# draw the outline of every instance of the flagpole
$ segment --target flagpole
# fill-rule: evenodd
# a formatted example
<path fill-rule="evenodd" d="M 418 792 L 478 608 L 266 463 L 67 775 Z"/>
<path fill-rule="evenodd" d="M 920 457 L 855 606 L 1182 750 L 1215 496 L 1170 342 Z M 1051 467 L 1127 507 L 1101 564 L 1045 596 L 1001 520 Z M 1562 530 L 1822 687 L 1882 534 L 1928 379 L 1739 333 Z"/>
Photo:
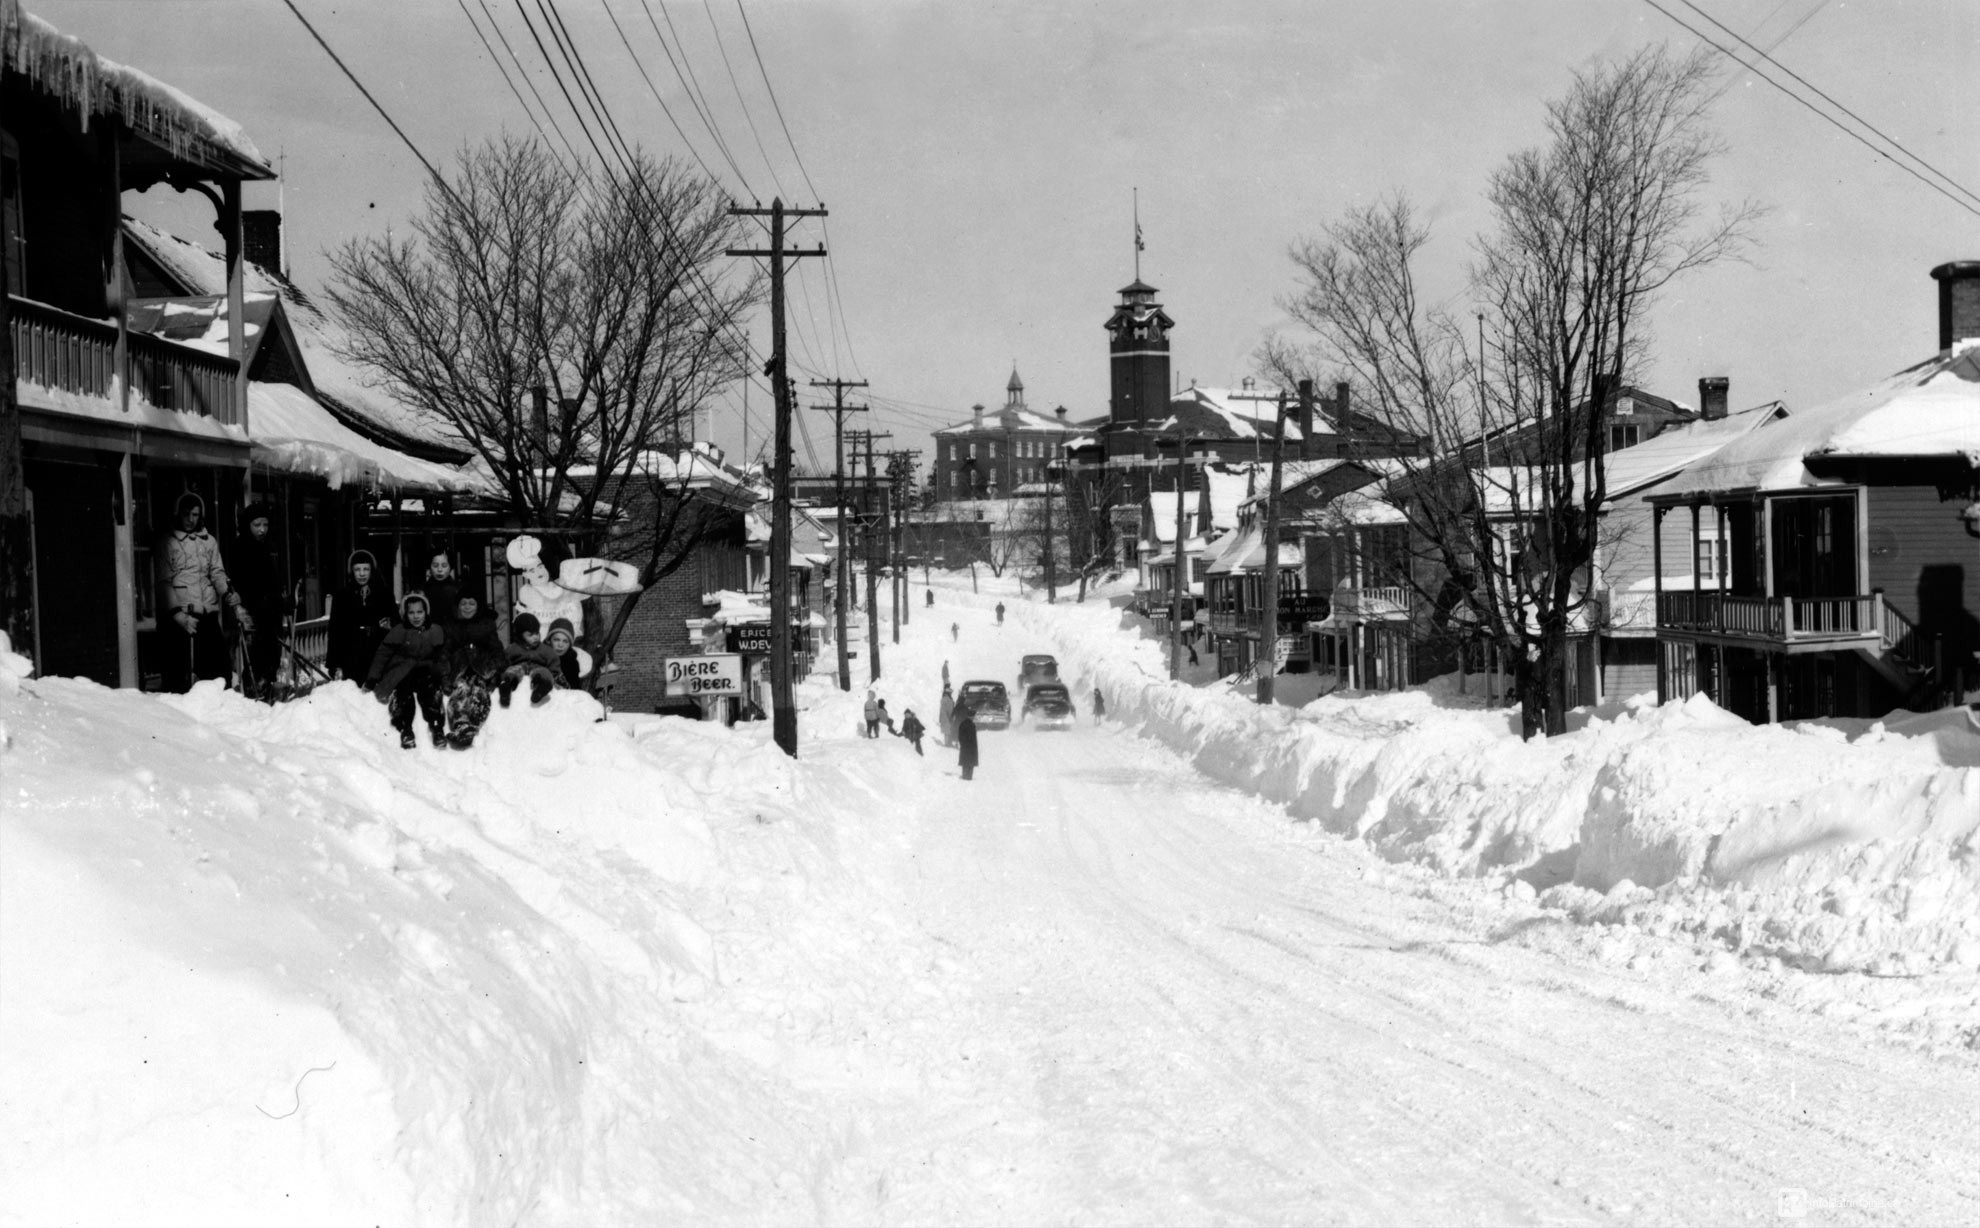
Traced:
<path fill-rule="evenodd" d="M 1141 230 L 1138 218 L 1138 185 L 1133 190 L 1134 250 L 1134 278 L 1138 283 L 1140 276 L 1139 259 L 1143 244 Z"/>

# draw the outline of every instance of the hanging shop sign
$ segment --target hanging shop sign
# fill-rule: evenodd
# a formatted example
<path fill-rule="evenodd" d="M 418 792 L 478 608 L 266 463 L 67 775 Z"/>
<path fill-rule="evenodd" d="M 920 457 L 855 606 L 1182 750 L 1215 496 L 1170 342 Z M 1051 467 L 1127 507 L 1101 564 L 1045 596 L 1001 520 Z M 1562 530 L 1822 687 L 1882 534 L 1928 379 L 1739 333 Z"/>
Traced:
<path fill-rule="evenodd" d="M 727 628 L 725 638 L 727 651 L 749 655 L 768 656 L 771 652 L 771 627 L 766 623 L 732 625 Z M 794 650 L 803 651 L 805 630 L 802 624 L 792 623 L 792 642 Z"/>
<path fill-rule="evenodd" d="M 743 694 L 744 674 L 742 657 L 723 653 L 662 658 L 662 665 L 666 694 L 671 697 L 717 697 Z"/>

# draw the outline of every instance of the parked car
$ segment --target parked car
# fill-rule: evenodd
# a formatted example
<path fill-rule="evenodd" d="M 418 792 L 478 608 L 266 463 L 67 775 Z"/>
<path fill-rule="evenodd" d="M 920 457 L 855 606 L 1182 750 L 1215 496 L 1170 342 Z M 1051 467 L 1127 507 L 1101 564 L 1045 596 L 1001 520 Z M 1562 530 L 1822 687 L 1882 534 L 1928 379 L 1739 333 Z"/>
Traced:
<path fill-rule="evenodd" d="M 1022 657 L 1018 685 L 1020 693 L 1025 693 L 1032 684 L 1043 682 L 1055 682 L 1059 679 L 1056 658 L 1047 654 L 1031 654 Z"/>
<path fill-rule="evenodd" d="M 968 706 L 978 730 L 993 729 L 1008 729 L 1012 715 L 1007 690 L 1001 682 L 985 680 L 970 680 L 963 683 L 957 695 L 957 707 Z"/>
<path fill-rule="evenodd" d="M 1027 688 L 1019 717 L 1020 722 L 1036 729 L 1070 729 L 1076 721 L 1076 710 L 1067 687 L 1058 681 L 1033 684 Z"/>

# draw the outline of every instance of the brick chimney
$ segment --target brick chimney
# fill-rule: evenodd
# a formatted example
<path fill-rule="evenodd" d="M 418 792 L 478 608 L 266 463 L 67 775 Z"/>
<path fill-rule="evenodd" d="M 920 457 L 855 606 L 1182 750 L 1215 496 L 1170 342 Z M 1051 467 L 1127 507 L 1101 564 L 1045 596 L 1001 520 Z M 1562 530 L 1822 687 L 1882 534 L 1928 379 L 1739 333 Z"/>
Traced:
<path fill-rule="evenodd" d="M 1337 434 L 1337 455 L 1344 458 L 1351 456 L 1354 444 L 1354 431 L 1350 414 L 1350 395 L 1348 382 L 1336 382 L 1333 409 Z"/>
<path fill-rule="evenodd" d="M 972 430 L 979 431 L 983 429 L 983 425 L 984 405 L 978 403 L 973 406 Z"/>
<path fill-rule="evenodd" d="M 1301 436 L 1299 453 L 1303 460 L 1317 455 L 1317 443 L 1313 431 L 1314 391 L 1312 379 L 1300 379 L 1297 384 L 1298 400 L 1297 420 Z"/>
<path fill-rule="evenodd" d="M 243 254 L 248 262 L 275 276 L 286 276 L 282 254 L 282 215 L 278 210 L 258 209 L 241 211 Z"/>
<path fill-rule="evenodd" d="M 1724 419 L 1728 413 L 1728 399 L 1729 379 L 1722 376 L 1701 377 L 1698 383 L 1701 416 L 1703 420 L 1712 421 Z"/>
<path fill-rule="evenodd" d="M 1933 268 L 1930 275 L 1939 283 L 1939 347 L 1942 353 L 1965 348 L 1980 340 L 1980 260 L 1950 262 Z"/>

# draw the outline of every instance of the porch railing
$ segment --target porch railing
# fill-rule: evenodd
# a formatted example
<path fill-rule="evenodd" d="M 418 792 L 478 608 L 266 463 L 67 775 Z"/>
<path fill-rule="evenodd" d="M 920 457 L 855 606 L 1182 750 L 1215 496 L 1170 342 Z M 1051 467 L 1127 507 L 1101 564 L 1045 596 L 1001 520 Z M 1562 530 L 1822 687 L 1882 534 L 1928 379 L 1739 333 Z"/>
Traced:
<path fill-rule="evenodd" d="M 318 618 L 298 621 L 291 625 L 289 636 L 289 644 L 295 655 L 327 673 L 327 663 L 330 618 L 327 614 Z"/>
<path fill-rule="evenodd" d="M 1883 602 L 1877 594 L 1816 598 L 1735 596 L 1724 592 L 1660 592 L 1657 597 L 1657 622 L 1660 629 L 1780 642 L 1863 639 L 1884 636 Z"/>
<path fill-rule="evenodd" d="M 114 324 L 70 313 L 33 300 L 10 296 L 11 335 L 17 378 L 29 384 L 76 395 L 109 399 L 115 390 L 117 329 Z M 229 425 L 238 424 L 240 415 L 234 398 L 238 365 L 233 359 L 142 333 L 128 333 L 124 376 L 136 398 L 157 408 L 211 418 Z"/>
<path fill-rule="evenodd" d="M 1368 622 L 1405 620 L 1410 617 L 1412 593 L 1408 586 L 1375 586 L 1371 587 L 1336 589 L 1334 596 L 1334 607 L 1340 619 Z"/>

